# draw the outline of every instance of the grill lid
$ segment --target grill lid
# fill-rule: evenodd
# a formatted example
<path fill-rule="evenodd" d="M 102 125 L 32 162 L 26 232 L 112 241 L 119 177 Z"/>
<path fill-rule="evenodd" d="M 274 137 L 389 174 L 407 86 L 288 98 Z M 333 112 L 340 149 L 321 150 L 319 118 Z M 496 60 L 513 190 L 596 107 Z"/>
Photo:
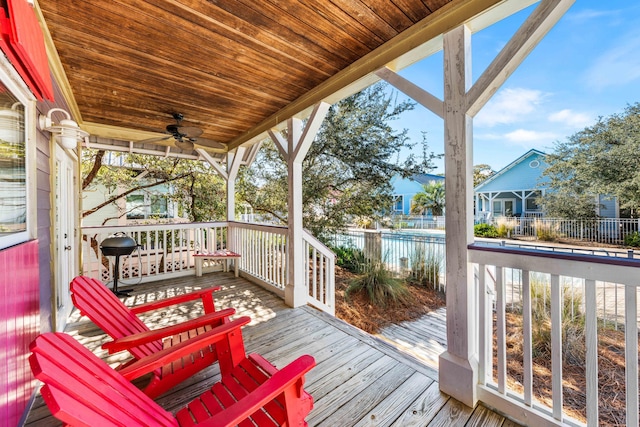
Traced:
<path fill-rule="evenodd" d="M 105 256 L 128 255 L 132 253 L 137 246 L 137 243 L 131 237 L 125 236 L 116 236 L 114 237 L 110 237 L 103 240 L 100 247 L 101 247 L 102 252 Z"/>

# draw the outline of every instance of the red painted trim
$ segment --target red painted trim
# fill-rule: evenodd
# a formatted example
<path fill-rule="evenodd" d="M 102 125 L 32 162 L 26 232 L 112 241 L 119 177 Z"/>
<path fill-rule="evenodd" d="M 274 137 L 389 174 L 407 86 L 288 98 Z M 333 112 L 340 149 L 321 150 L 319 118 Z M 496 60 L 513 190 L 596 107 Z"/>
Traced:
<path fill-rule="evenodd" d="M 38 245 L 39 241 L 35 240 L 0 251 L 0 419 L 10 425 L 18 425 L 35 387 L 35 382 L 27 360 L 29 353 L 29 344 L 40 333 Z"/>
<path fill-rule="evenodd" d="M 42 98 L 35 83 L 18 58 L 11 47 L 10 35 L 11 31 L 11 22 L 6 16 L 4 9 L 0 8 L 0 48 L 5 54 L 13 66 L 23 79 L 29 88 L 36 96 L 40 101 Z"/>
<path fill-rule="evenodd" d="M 8 19 L 4 18 L 2 22 L 2 42 L 0 46 L 30 89 L 39 100 L 45 98 L 54 102 L 54 93 L 44 40 L 44 36 L 33 7 L 25 0 L 7 0 Z"/>

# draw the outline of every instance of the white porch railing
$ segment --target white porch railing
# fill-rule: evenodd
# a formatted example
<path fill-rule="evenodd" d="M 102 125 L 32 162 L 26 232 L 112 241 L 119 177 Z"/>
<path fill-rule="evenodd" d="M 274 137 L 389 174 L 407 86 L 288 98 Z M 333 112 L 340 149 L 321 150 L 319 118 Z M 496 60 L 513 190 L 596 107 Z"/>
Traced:
<path fill-rule="evenodd" d="M 233 246 L 234 250 L 242 255 L 240 262 L 240 270 L 244 273 L 250 275 L 254 280 L 276 292 L 279 296 L 284 297 L 284 291 L 287 280 L 287 228 L 282 226 L 263 225 L 234 222 L 228 227 L 234 243 Z"/>
<path fill-rule="evenodd" d="M 141 247 L 130 255 L 120 257 L 120 283 L 125 286 L 150 281 L 195 274 L 194 254 L 200 252 L 212 252 L 216 250 L 227 249 L 240 253 L 239 269 L 243 275 L 252 281 L 266 287 L 282 297 L 287 281 L 287 227 L 233 222 L 213 222 L 209 223 L 193 223 L 100 227 L 84 227 L 82 248 L 83 274 L 107 283 L 112 281 L 114 257 L 103 257 L 99 246 L 102 240 L 116 233 L 123 233 L 133 238 Z M 308 304 L 333 315 L 335 310 L 335 255 L 306 231 L 303 238 L 309 256 L 304 263 L 309 272 L 303 285 L 308 289 Z"/>
<path fill-rule="evenodd" d="M 103 257 L 99 246 L 102 240 L 117 233 L 122 233 L 133 238 L 140 246 L 130 255 L 121 257 L 120 276 L 119 280 L 124 279 L 121 283 L 125 285 L 191 274 L 195 273 L 193 253 L 227 248 L 227 222 L 215 222 L 213 223 L 189 223 L 101 227 L 83 227 L 82 250 L 83 274 L 107 282 L 112 281 L 114 257 Z"/>
<path fill-rule="evenodd" d="M 614 282 L 624 289 L 617 302 L 624 312 L 622 329 L 625 335 L 625 355 L 626 425 L 638 426 L 638 294 L 640 282 L 640 262 L 632 259 L 627 260 L 586 255 L 549 253 L 523 249 L 507 249 L 470 245 L 469 250 L 471 262 L 477 264 L 479 337 L 479 399 L 500 410 L 532 425 L 556 425 L 577 424 L 564 413 L 563 396 L 563 319 L 574 314 L 566 313 L 566 298 L 575 298 L 566 292 L 568 284 L 578 280 L 582 281 L 581 296 L 584 300 L 583 311 L 586 352 L 582 364 L 585 368 L 587 425 L 599 425 L 598 352 L 598 330 L 606 326 L 599 314 L 607 311 L 602 305 L 607 302 L 597 296 L 598 289 L 605 283 Z M 552 405 L 547 405 L 537 398 L 533 381 L 534 366 L 532 353 L 534 344 L 532 334 L 534 324 L 532 288 L 542 283 L 548 293 L 543 297 L 549 300 L 551 323 L 551 353 Z M 508 278 L 518 276 L 522 289 L 522 299 L 516 312 L 522 318 L 522 382 L 515 382 L 507 376 L 507 314 L 510 305 L 509 286 L 514 283 Z M 493 345 L 494 326 L 496 337 L 496 349 Z M 493 278 L 488 274 L 494 270 Z M 495 306 L 495 325 L 493 312 Z"/>
<path fill-rule="evenodd" d="M 304 253 L 309 254 L 306 258 L 306 270 L 310 273 L 304 276 L 306 281 L 305 285 L 309 292 L 308 304 L 328 313 L 335 316 L 335 254 L 327 247 L 308 232 L 303 231 Z"/>

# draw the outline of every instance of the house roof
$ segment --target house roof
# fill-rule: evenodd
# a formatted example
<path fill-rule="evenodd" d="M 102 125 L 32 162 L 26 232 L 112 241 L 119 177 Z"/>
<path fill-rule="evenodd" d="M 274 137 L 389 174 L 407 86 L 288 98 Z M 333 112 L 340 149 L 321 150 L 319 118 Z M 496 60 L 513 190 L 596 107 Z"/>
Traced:
<path fill-rule="evenodd" d="M 504 175 L 511 170 L 516 166 L 522 163 L 529 158 L 534 155 L 539 156 L 546 156 L 546 153 L 535 149 L 531 149 L 518 158 L 484 181 L 474 188 L 474 191 L 477 192 L 481 191 L 483 187 L 488 185 Z"/>
<path fill-rule="evenodd" d="M 428 184 L 433 181 L 439 182 L 440 181 L 444 181 L 445 178 L 443 176 L 431 174 L 418 174 L 411 177 L 410 178 L 410 179 L 415 181 L 422 185 Z"/>
<path fill-rule="evenodd" d="M 202 129 L 200 141 L 209 150 L 221 152 L 256 143 L 290 117 L 304 117 L 319 101 L 333 103 L 379 80 L 374 72 L 384 67 L 397 71 L 441 49 L 443 33 L 464 23 L 475 32 L 535 2 L 531 0 L 301 0 L 224 0 L 218 1 L 188 0 L 95 0 L 79 3 L 66 0 L 37 0 L 36 7 L 45 30 L 52 72 L 72 114 L 82 127 L 94 136 L 133 142 L 161 137 L 168 138 L 156 143 L 171 146 L 174 141 L 164 133 L 167 125 L 174 124 L 173 113 L 184 115 L 182 126 Z"/>

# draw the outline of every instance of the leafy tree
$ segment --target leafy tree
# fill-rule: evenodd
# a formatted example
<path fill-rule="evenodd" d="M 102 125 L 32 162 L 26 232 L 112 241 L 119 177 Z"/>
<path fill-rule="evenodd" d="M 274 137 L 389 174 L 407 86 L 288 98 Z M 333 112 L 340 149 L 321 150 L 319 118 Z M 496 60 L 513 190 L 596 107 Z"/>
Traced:
<path fill-rule="evenodd" d="M 596 216 L 596 195 L 603 194 L 617 197 L 621 208 L 629 211 L 633 215 L 637 215 L 640 205 L 640 170 L 638 166 L 638 154 L 640 150 L 640 102 L 626 107 L 624 114 L 615 114 L 606 118 L 599 118 L 596 124 L 576 133 L 563 142 L 557 142 L 554 151 L 547 159 L 549 166 L 543 174 L 549 178 L 549 191 L 539 201 L 548 215 L 566 218 L 592 218 Z"/>
<path fill-rule="evenodd" d="M 226 202 L 225 186 L 223 180 L 204 162 L 191 160 L 138 154 L 120 154 L 123 166 L 105 163 L 105 151 L 85 149 L 83 153 L 82 166 L 82 191 L 100 185 L 107 189 L 109 195 L 104 201 L 95 206 L 89 207 L 85 206 L 82 216 L 84 218 L 97 212 L 104 207 L 114 203 L 135 192 L 148 191 L 153 187 L 164 184 L 171 185 L 172 193 L 168 195 L 192 221 L 208 221 L 224 218 Z M 105 223 L 111 218 L 106 218 Z"/>
<path fill-rule="evenodd" d="M 430 211 L 435 216 L 442 216 L 445 205 L 445 193 L 444 182 L 440 181 L 441 182 L 434 182 L 423 185 L 423 191 L 415 194 L 412 200 L 412 207 L 411 211 L 413 214 L 424 215 Z"/>
<path fill-rule="evenodd" d="M 314 142 L 303 162 L 303 224 L 316 236 L 323 237 L 335 230 L 344 228 L 352 217 L 366 217 L 376 221 L 392 205 L 390 178 L 397 174 L 406 177 L 433 169 L 432 161 L 437 155 L 424 153 L 421 160 L 412 155 L 402 162 L 398 160 L 401 151 L 413 148 L 415 144 L 410 143 L 406 130 L 396 131 L 388 123 L 398 118 L 401 113 L 415 107 L 413 102 L 397 102 L 383 84 L 377 84 L 331 106 Z M 268 213 L 285 224 L 287 212 L 287 174 L 286 167 L 273 143 L 265 143 L 252 167 L 241 172 L 236 188 L 242 201 L 248 204 L 258 213 Z M 423 147 L 427 138 L 423 136 Z"/>
<path fill-rule="evenodd" d="M 474 165 L 473 170 L 473 184 L 475 188 L 477 186 L 487 179 L 496 173 L 488 164 L 477 164 L 479 165 Z"/>

